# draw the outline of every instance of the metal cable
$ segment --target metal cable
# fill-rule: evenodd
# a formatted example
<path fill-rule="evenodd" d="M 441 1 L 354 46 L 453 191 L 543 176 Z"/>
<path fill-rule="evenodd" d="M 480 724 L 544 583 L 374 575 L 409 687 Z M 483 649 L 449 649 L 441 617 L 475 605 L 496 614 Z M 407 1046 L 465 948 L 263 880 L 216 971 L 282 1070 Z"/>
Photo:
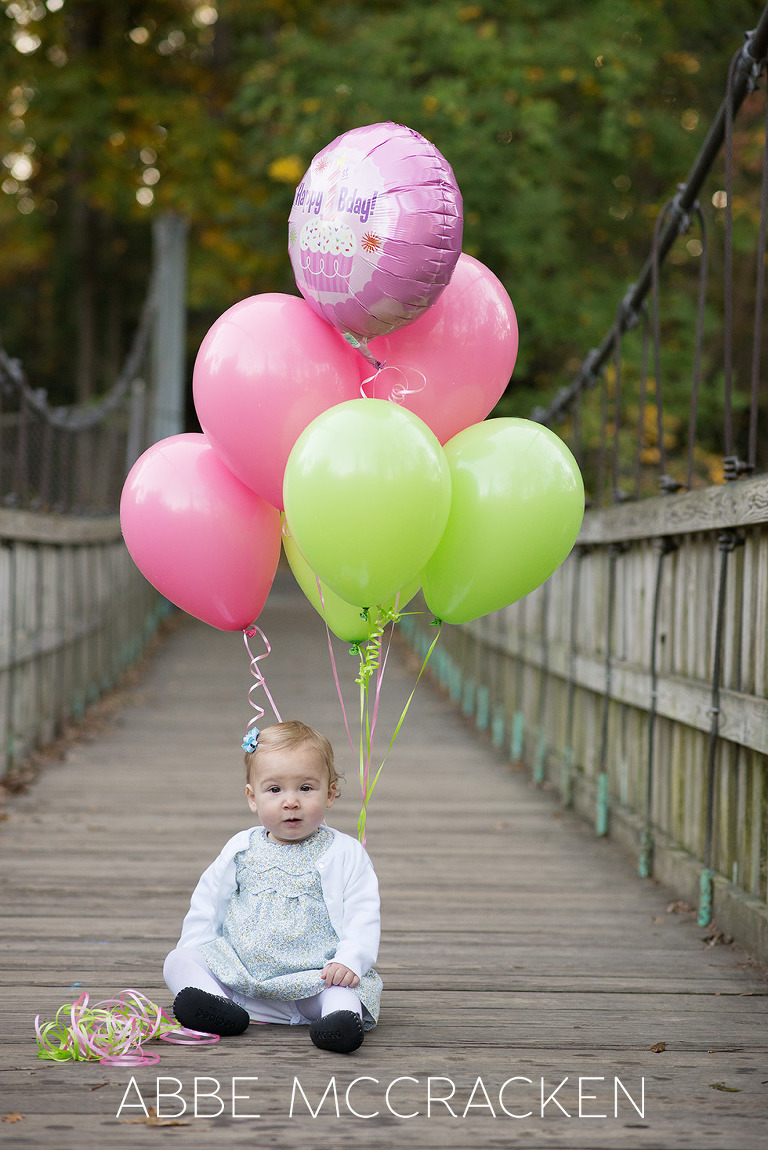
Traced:
<path fill-rule="evenodd" d="M 703 856 L 704 866 L 700 878 L 700 897 L 698 921 L 700 926 L 708 925 L 712 917 L 713 877 L 713 843 L 715 792 L 719 732 L 724 632 L 726 615 L 725 609 L 728 565 L 728 557 L 735 548 L 744 543 L 744 537 L 731 528 L 719 533 L 718 540 L 720 559 L 717 596 L 710 713 L 711 717 L 708 753 L 705 822 L 705 836 Z"/>
<path fill-rule="evenodd" d="M 606 483 L 607 457 L 607 421 L 608 399 L 608 385 L 604 373 L 600 378 L 600 436 L 598 456 L 598 468 L 596 497 L 598 506 L 602 506 L 604 502 Z"/>
<path fill-rule="evenodd" d="M 609 713 L 611 703 L 612 687 L 613 633 L 616 601 L 616 570 L 618 557 L 627 550 L 627 545 L 622 543 L 612 543 L 608 549 L 608 585 L 606 631 L 605 674 L 598 778 L 597 785 L 596 817 L 595 830 L 598 835 L 603 836 L 608 833 L 608 781 L 607 764 Z"/>
<path fill-rule="evenodd" d="M 44 389 L 34 389 L 30 386 L 19 360 L 11 358 L 0 344 L 0 380 L 5 379 L 19 394 L 20 398 L 39 415 L 54 426 L 72 431 L 90 428 L 100 423 L 123 403 L 147 351 L 156 304 L 156 277 L 152 277 L 132 343 L 117 381 L 112 388 L 98 403 L 86 406 L 50 407 Z"/>
<path fill-rule="evenodd" d="M 672 202 L 673 206 L 658 242 L 658 262 L 662 263 L 679 235 L 686 227 L 700 191 L 720 151 L 725 135 L 726 115 L 734 116 L 749 93 L 753 90 L 764 67 L 768 44 L 768 5 L 766 5 L 754 30 L 746 35 L 745 42 L 737 56 L 738 63 L 735 71 L 730 100 L 726 94 L 708 134 L 686 178 Z M 619 332 L 615 322 L 599 346 L 589 351 L 571 384 L 562 388 L 547 407 L 536 407 L 530 415 L 530 419 L 547 425 L 560 422 L 578 394 L 594 386 L 604 366 L 610 358 Z M 630 316 L 639 314 L 640 308 L 652 285 L 654 258 L 652 254 L 646 261 L 636 283 L 631 286 L 625 296 L 621 322 L 626 325 Z"/>
<path fill-rule="evenodd" d="M 575 719 L 576 677 L 576 655 L 579 617 L 578 609 L 580 598 L 581 578 L 583 558 L 589 549 L 583 545 L 577 545 L 575 552 L 570 618 L 570 631 L 568 665 L 568 682 L 565 744 L 562 769 L 561 796 L 563 806 L 570 808 L 573 804 L 573 765 L 574 759 L 573 736 Z"/>
<path fill-rule="evenodd" d="M 723 326 L 724 350 L 724 451 L 726 459 L 735 461 L 734 452 L 732 400 L 733 348 L 733 89 L 739 57 L 738 53 L 733 59 L 729 68 L 726 92 L 724 151 L 724 177 L 726 201 L 724 219 Z M 725 478 L 737 478 L 737 470 L 734 466 L 732 475 Z"/>
<path fill-rule="evenodd" d="M 677 549 L 677 543 L 673 538 L 665 536 L 656 541 L 658 552 L 653 604 L 650 659 L 650 698 L 648 724 L 648 745 L 645 810 L 645 825 L 641 840 L 641 849 L 638 865 L 638 874 L 642 877 L 650 877 L 653 873 L 654 838 L 653 829 L 654 772 L 655 764 L 655 724 L 657 711 L 658 689 L 658 659 L 657 654 L 662 582 L 665 557 Z"/>
<path fill-rule="evenodd" d="M 768 98 L 766 98 L 761 188 L 761 201 L 757 256 L 754 322 L 750 390 L 751 395 L 750 410 L 748 452 L 748 463 L 750 470 L 754 470 L 756 465 L 758 418 L 763 323 L 766 255 L 766 246 L 768 239 Z"/>
<path fill-rule="evenodd" d="M 651 307 L 654 369 L 654 390 L 655 396 L 660 489 L 664 491 L 669 489 L 667 471 L 666 448 L 664 438 L 661 360 L 660 308 L 659 304 L 660 288 L 660 238 L 663 227 L 672 210 L 674 201 L 670 200 L 664 205 L 655 222 L 652 245 Z"/>
<path fill-rule="evenodd" d="M 694 363 L 689 420 L 686 471 L 686 487 L 690 491 L 693 481 L 693 469 L 698 411 L 698 402 L 701 379 L 702 357 L 706 295 L 708 283 L 708 236 L 706 220 L 698 202 L 693 209 L 700 225 L 702 249 L 700 256 L 696 328 L 694 354 Z"/>
<path fill-rule="evenodd" d="M 549 654 L 550 646 L 547 635 L 547 625 L 550 597 L 550 582 L 546 581 L 542 588 L 542 597 L 540 627 L 541 643 L 541 661 L 539 681 L 539 692 L 537 722 L 537 738 L 532 775 L 534 783 L 543 784 L 546 779 L 546 754 L 547 746 L 545 720 L 549 680 Z"/>
<path fill-rule="evenodd" d="M 634 495 L 635 500 L 640 499 L 642 478 L 642 452 L 644 444 L 645 430 L 645 414 L 648 383 L 648 373 L 650 353 L 650 323 L 647 305 L 643 304 L 641 315 L 643 324 L 640 378 L 638 400 L 638 414 L 637 447 L 635 464 Z"/>
<path fill-rule="evenodd" d="M 626 497 L 620 488 L 619 474 L 620 470 L 620 434 L 622 379 L 622 341 L 620 332 L 616 342 L 614 361 L 615 374 L 614 385 L 614 415 L 613 419 L 614 431 L 614 436 L 612 460 L 612 498 L 614 502 L 620 502 Z"/>

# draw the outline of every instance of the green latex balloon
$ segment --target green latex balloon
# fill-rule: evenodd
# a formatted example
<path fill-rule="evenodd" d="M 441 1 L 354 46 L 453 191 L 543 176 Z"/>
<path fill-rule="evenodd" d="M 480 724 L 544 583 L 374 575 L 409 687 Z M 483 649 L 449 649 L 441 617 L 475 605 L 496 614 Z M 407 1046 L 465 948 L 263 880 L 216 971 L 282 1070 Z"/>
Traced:
<path fill-rule="evenodd" d="M 452 481 L 452 505 L 445 533 L 421 575 L 426 603 L 437 618 L 456 624 L 468 622 L 517 601 L 543 583 L 567 557 L 577 539 L 584 513 L 584 487 L 576 461 L 564 443 L 546 427 L 520 418 L 491 419 L 464 429 L 445 445 Z"/>
<path fill-rule="evenodd" d="M 284 528 L 283 535 L 283 548 L 296 581 L 310 603 L 327 624 L 332 633 L 345 642 L 358 643 L 368 640 L 377 623 L 377 613 L 374 607 L 369 611 L 369 618 L 364 618 L 361 609 L 346 602 L 321 581 L 318 588 L 318 579 L 302 555 L 293 537 Z M 417 578 L 397 595 L 382 605 L 385 611 L 401 611 L 418 591 L 420 584 Z"/>
<path fill-rule="evenodd" d="M 360 399 L 339 404 L 322 413 L 299 435 L 286 465 L 283 491 L 287 523 L 297 545 L 311 569 L 344 601 L 363 608 L 386 602 L 417 576 L 441 538 L 450 508 L 450 476 L 443 448 L 426 424 L 408 410 L 384 400 Z"/>

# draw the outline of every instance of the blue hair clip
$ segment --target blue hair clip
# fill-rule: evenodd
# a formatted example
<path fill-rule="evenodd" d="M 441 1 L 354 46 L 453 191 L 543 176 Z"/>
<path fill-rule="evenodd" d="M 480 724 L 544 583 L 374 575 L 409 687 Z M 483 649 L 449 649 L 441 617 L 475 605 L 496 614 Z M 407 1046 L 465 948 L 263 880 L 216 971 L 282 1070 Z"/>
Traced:
<path fill-rule="evenodd" d="M 254 751 L 258 744 L 258 737 L 260 732 L 258 728 L 254 726 L 246 732 L 242 742 L 242 748 L 244 751 L 249 753 Z"/>

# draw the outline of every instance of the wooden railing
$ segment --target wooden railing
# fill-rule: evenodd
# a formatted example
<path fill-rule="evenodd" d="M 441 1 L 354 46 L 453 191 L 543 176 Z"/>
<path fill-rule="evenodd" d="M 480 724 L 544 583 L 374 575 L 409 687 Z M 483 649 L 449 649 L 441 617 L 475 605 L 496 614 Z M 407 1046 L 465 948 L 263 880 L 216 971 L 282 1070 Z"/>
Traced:
<path fill-rule="evenodd" d="M 562 802 L 592 821 L 597 834 L 610 834 L 636 854 L 639 875 L 659 878 L 699 911 L 699 920 L 737 938 L 753 953 L 768 961 L 768 642 L 768 478 L 762 477 L 587 513 L 577 547 L 562 568 L 536 592 L 504 610 L 460 628 L 444 626 L 431 670 L 461 709 L 509 760 L 526 764 L 538 785 L 559 790 Z M 405 635 L 424 653 L 435 634 L 426 613 L 405 618 Z"/>
<path fill-rule="evenodd" d="M 138 658 L 169 606 L 143 579 L 124 548 L 117 516 L 95 519 L 0 510 L 0 779 L 19 765 L 34 748 L 50 743 L 69 721 L 82 719 L 88 705 L 116 684 L 122 672 Z"/>

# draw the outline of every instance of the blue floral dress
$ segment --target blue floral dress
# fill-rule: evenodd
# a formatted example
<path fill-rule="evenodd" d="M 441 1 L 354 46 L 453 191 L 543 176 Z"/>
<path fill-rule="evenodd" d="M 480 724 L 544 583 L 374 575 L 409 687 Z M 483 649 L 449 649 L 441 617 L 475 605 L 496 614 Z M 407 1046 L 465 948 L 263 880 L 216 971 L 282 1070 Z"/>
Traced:
<path fill-rule="evenodd" d="M 285 1001 L 297 1001 L 320 993 L 326 986 L 319 973 L 334 956 L 339 940 L 329 917 L 316 864 L 334 839 L 331 830 L 322 827 L 307 839 L 296 843 L 272 843 L 261 826 L 251 833 L 249 848 L 236 854 L 236 887 L 224 919 L 222 936 L 199 947 L 212 974 L 224 984 L 248 996 Z M 382 982 L 374 969 L 363 973 L 359 985 L 352 988 L 363 1004 L 365 1029 L 374 1026 L 378 1017 Z"/>

